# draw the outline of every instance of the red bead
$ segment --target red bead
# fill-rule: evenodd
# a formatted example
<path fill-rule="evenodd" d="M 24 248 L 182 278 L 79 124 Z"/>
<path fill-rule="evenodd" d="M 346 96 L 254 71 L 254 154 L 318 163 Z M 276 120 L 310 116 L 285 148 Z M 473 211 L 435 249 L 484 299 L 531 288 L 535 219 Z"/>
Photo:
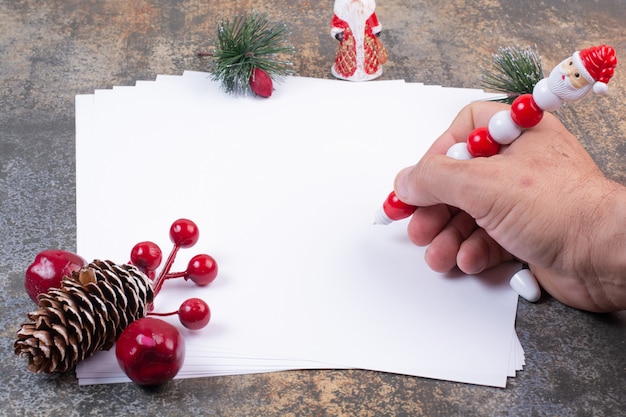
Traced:
<path fill-rule="evenodd" d="M 516 124 L 522 128 L 530 128 L 536 126 L 541 120 L 543 116 L 543 110 L 538 106 L 533 98 L 532 94 L 523 94 L 514 100 L 511 107 L 511 118 Z"/>
<path fill-rule="evenodd" d="M 474 157 L 486 157 L 494 155 L 499 152 L 500 146 L 490 135 L 487 127 L 481 127 L 476 129 L 468 135 L 467 145 L 469 153 Z"/>
<path fill-rule="evenodd" d="M 403 219 L 408 217 L 412 215 L 416 209 L 416 207 L 405 203 L 399 200 L 393 191 L 392 191 L 386 200 L 383 204 L 383 209 L 385 213 L 390 219 L 395 221 Z"/>

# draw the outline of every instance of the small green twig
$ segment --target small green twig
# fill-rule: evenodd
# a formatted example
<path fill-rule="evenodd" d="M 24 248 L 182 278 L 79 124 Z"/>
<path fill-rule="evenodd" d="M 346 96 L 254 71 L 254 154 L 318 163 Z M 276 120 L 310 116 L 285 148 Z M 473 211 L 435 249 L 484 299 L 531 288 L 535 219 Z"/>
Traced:
<path fill-rule="evenodd" d="M 532 93 L 534 86 L 544 77 L 542 68 L 541 57 L 538 52 L 536 46 L 533 50 L 529 47 L 524 48 L 518 46 L 500 48 L 497 53 L 492 54 L 493 61 L 491 70 L 482 66 L 481 82 L 483 87 L 497 91 L 506 94 L 508 98 L 497 101 L 510 103 L 519 95 Z"/>

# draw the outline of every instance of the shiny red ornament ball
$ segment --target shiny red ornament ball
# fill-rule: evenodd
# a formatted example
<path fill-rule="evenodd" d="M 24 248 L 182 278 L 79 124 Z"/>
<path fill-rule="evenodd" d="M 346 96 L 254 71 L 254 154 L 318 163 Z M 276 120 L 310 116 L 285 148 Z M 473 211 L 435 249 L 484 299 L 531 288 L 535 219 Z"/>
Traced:
<path fill-rule="evenodd" d="M 541 120 L 543 116 L 543 110 L 538 106 L 533 98 L 532 94 L 523 94 L 514 100 L 511 106 L 511 118 L 520 128 L 531 128 L 537 125 Z"/>
<path fill-rule="evenodd" d="M 498 153 L 500 149 L 500 145 L 490 135 L 487 127 L 480 127 L 471 132 L 467 141 L 467 147 L 470 154 L 474 157 L 487 157 L 492 156 Z"/>

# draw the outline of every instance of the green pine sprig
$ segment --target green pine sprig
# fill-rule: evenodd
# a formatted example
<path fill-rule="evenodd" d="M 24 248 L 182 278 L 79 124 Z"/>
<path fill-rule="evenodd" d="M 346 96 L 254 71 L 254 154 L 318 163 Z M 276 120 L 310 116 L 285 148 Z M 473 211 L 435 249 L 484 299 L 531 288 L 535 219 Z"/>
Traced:
<path fill-rule="evenodd" d="M 249 80 L 255 67 L 263 70 L 274 80 L 293 74 L 291 70 L 292 63 L 284 57 L 293 53 L 294 49 L 288 40 L 289 31 L 283 22 L 271 23 L 265 13 L 252 11 L 245 15 L 237 15 L 231 20 L 226 20 L 218 24 L 215 45 L 215 51 L 212 55 L 212 65 L 211 69 L 213 80 L 220 81 L 224 89 L 230 93 L 247 93 L 250 89 Z"/>
<path fill-rule="evenodd" d="M 544 78 L 541 57 L 538 52 L 537 48 L 533 49 L 529 47 L 524 48 L 518 46 L 514 47 L 504 47 L 499 49 L 498 52 L 491 55 L 493 60 L 491 69 L 482 67 L 481 82 L 483 87 L 497 91 L 506 94 L 507 98 L 497 101 L 512 103 L 517 96 L 524 94 L 531 94 L 535 85 Z"/>

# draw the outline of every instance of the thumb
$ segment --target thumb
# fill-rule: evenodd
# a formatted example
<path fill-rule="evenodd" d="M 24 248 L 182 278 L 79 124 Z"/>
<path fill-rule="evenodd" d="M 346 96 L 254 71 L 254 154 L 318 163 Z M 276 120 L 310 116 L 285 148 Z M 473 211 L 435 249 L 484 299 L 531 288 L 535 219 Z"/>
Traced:
<path fill-rule="evenodd" d="M 395 182 L 395 191 L 398 198 L 405 203 L 417 206 L 430 206 L 442 203 L 462 209 L 475 217 L 478 212 L 485 213 L 490 207 L 482 207 L 494 202 L 487 197 L 495 198 L 499 182 L 498 164 L 494 162 L 501 157 L 497 154 L 489 158 L 477 158 L 467 161 L 460 161 L 443 155 L 453 144 L 465 141 L 469 133 L 477 126 L 486 126 L 494 113 L 510 108 L 502 103 L 484 102 L 475 102 L 462 109 L 450 126 L 434 143 L 417 165 L 402 170 L 397 176 Z"/>
<path fill-rule="evenodd" d="M 486 161 L 486 158 L 479 158 L 467 161 L 462 161 L 438 154 L 427 154 L 415 165 L 401 170 L 396 177 L 394 188 L 396 195 L 401 201 L 414 206 L 423 207 L 444 204 L 458 208 L 466 212 L 475 218 L 480 218 L 488 212 L 493 203 L 494 194 L 492 188 L 495 181 L 499 176 L 497 164 L 492 163 L 496 161 Z M 485 166 L 485 162 L 489 162 L 489 166 Z M 493 155 L 492 160 L 497 157 Z"/>

